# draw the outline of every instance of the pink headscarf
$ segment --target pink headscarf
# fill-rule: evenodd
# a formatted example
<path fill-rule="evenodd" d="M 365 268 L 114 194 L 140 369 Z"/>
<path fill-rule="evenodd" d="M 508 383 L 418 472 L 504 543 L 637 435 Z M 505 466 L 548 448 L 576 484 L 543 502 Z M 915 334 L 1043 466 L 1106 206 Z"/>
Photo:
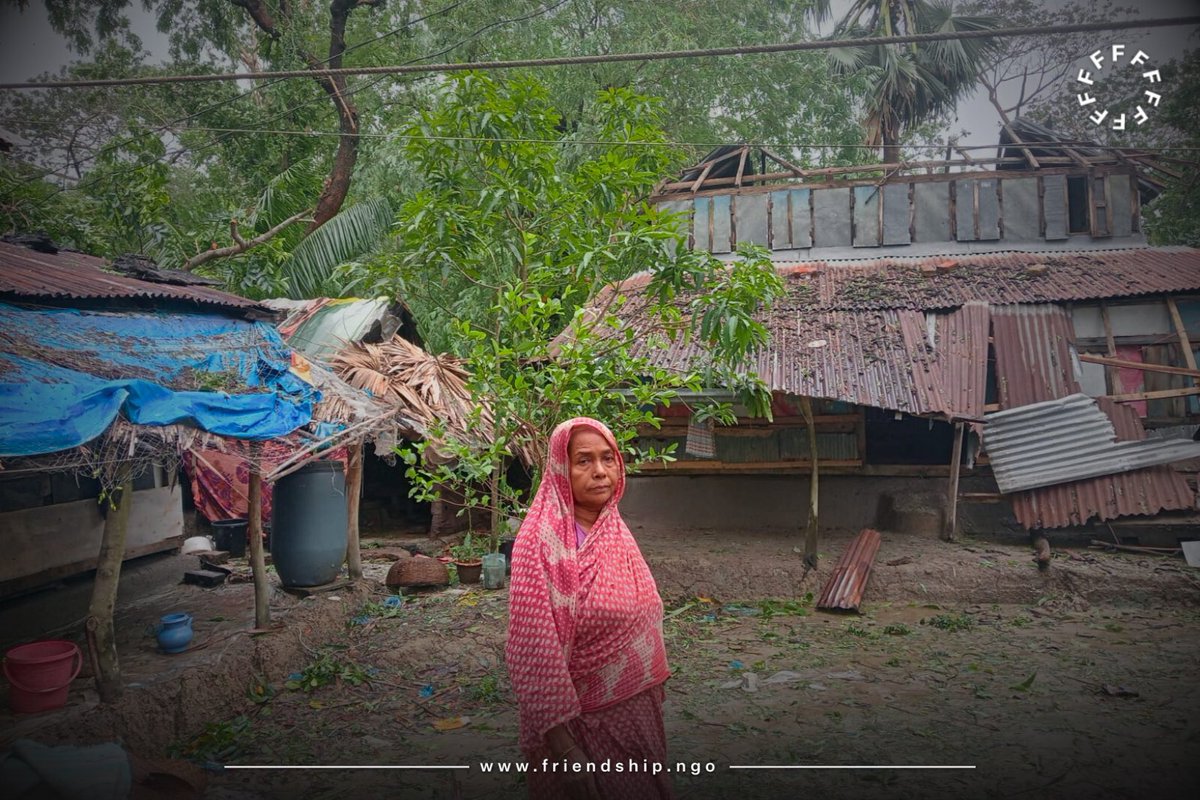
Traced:
<path fill-rule="evenodd" d="M 662 604 L 653 577 L 616 507 L 625 489 L 624 463 L 612 433 L 599 421 L 580 417 L 561 423 L 552 434 L 545 474 L 513 547 L 509 623 L 506 657 L 510 679 L 518 700 L 521 748 L 528 753 L 543 749 L 545 732 L 585 713 L 619 703 L 669 678 L 662 633 Z M 582 427 L 600 433 L 618 455 L 620 476 L 612 494 L 581 546 L 577 547 L 568 448 L 572 432 Z"/>

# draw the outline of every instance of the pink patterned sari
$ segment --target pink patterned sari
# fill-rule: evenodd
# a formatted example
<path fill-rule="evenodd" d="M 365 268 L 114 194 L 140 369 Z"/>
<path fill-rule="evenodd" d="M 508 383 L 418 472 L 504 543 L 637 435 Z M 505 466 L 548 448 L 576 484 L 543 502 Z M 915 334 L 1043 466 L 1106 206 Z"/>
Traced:
<path fill-rule="evenodd" d="M 577 418 L 560 424 L 552 434 L 546 473 L 518 535 L 512 554 L 509 625 L 506 658 L 510 679 L 518 700 L 521 748 L 532 765 L 527 777 L 532 798 L 567 796 L 555 773 L 537 771 L 545 757 L 554 760 L 545 743 L 545 732 L 563 723 L 592 762 L 666 762 L 666 747 L 662 713 L 663 683 L 669 676 L 662 634 L 663 607 L 653 578 L 636 543 L 616 508 L 625 487 L 623 460 L 615 492 L 578 548 L 567 449 L 572 430 L 582 427 L 600 432 L 617 451 L 617 445 L 609 429 L 593 419 Z M 594 773 L 604 798 L 672 798 L 668 775 L 626 770 Z"/>

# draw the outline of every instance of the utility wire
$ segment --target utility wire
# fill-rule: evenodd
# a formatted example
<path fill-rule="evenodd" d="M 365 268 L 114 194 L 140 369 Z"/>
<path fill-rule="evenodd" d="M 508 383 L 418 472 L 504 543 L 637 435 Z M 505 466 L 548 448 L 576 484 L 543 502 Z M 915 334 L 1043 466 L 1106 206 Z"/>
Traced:
<path fill-rule="evenodd" d="M 1144 20 L 1122 20 L 1049 26 L 1012 27 L 983 31 L 951 31 L 883 37 L 865 37 L 703 49 L 510 60 L 502 61 L 342 68 L 239 73 L 221 73 L 41 82 L 0 83 L 0 89 L 18 90 L 99 87 L 248 80 L 307 78 L 359 75 L 401 74 L 468 71 L 489 71 L 530 67 L 546 67 L 753 55 L 930 42 L 1121 30 L 1154 27 L 1199 25 L 1200 15 Z"/>
<path fill-rule="evenodd" d="M 548 144 L 571 145 L 711 148 L 731 145 L 729 141 L 707 142 L 615 140 L 564 138 L 501 137 L 412 134 L 396 132 L 361 132 L 355 135 L 362 138 L 497 143 Z M 1135 144 L 1113 145 L 1071 140 L 1061 141 L 1023 141 L 1002 145 L 1005 149 L 1036 148 L 1042 149 L 1065 148 L 1130 151 L 1137 153 L 1200 151 L 1200 146 L 1174 146 L 1170 145 L 1140 146 Z M 188 131 L 236 134 L 290 135 L 308 137 L 338 137 L 345 135 L 338 131 L 320 130 L 204 127 L 193 126 Z M 878 145 L 825 142 L 742 142 L 737 145 L 755 148 L 834 149 L 851 149 L 878 150 Z M 948 146 L 945 142 L 924 144 L 904 144 L 903 148 L 918 150 L 944 150 Z M 959 150 L 995 150 L 997 143 L 976 145 L 949 145 Z M 860 165 L 869 168 L 876 165 Z"/>

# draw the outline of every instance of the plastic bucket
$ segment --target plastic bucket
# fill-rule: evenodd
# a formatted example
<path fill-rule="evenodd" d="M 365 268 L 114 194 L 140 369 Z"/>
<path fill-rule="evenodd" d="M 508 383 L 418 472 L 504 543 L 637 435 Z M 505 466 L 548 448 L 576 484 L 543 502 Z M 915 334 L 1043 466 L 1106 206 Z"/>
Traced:
<path fill-rule="evenodd" d="M 61 707 L 65 705 L 70 684 L 81 670 L 83 661 L 81 652 L 74 643 L 63 640 L 43 640 L 14 647 L 7 652 L 3 666 L 4 673 L 11 685 L 10 704 L 13 711 L 19 713 L 35 713 Z"/>
<path fill-rule="evenodd" d="M 247 543 L 247 533 L 248 521 L 244 519 L 214 521 L 211 523 L 213 530 L 213 537 L 217 550 L 228 551 L 232 557 L 241 557 L 245 555 Z"/>

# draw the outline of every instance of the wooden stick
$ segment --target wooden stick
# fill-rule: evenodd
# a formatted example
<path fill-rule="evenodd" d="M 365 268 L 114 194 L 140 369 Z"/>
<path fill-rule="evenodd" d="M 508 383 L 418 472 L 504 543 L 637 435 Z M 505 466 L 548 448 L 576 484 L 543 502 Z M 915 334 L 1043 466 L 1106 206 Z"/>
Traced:
<path fill-rule="evenodd" d="M 804 560 L 809 569 L 816 569 L 818 564 L 818 508 L 819 494 L 818 483 L 819 477 L 817 441 L 811 399 L 804 395 L 801 399 L 801 410 L 807 424 L 811 469 L 809 510 L 804 543 Z"/>
<path fill-rule="evenodd" d="M 1090 363 L 1100 364 L 1113 367 L 1186 376 L 1195 378 L 1200 377 L 1200 370 L 1192 368 L 1187 368 L 1110 358 L 1088 354 L 1079 354 L 1080 361 Z"/>
<path fill-rule="evenodd" d="M 1144 400 L 1162 399 L 1186 396 L 1200 395 L 1200 387 L 1189 387 L 1164 390 L 1116 395 L 1108 395 L 1109 399 L 1115 402 L 1134 402 Z"/>
<path fill-rule="evenodd" d="M 1197 364 L 1191 343 L 1174 298 L 1167 298 L 1167 305 L 1183 351 L 1184 360 L 1189 369 L 1199 375 Z"/>
<path fill-rule="evenodd" d="M 1107 353 L 1108 358 L 1115 359 L 1118 353 L 1116 349 L 1115 341 L 1107 304 L 1101 302 L 1100 311 L 1104 327 Z M 1116 392 L 1120 390 L 1119 373 L 1116 369 L 1106 368 L 1107 391 Z"/>
<path fill-rule="evenodd" d="M 363 474 L 363 445 L 361 440 L 350 446 L 346 482 L 348 517 L 347 536 L 347 565 L 350 579 L 356 581 L 362 579 L 362 565 L 360 545 L 359 518 L 360 499 Z"/>
<path fill-rule="evenodd" d="M 951 457 L 950 471 L 947 489 L 947 509 L 944 523 L 942 539 L 946 541 L 953 541 L 957 531 L 957 511 L 959 480 L 961 469 L 961 458 L 965 427 L 964 422 L 956 422 L 954 432 L 954 442 Z"/>
<path fill-rule="evenodd" d="M 105 520 L 97 567 L 88 614 L 87 626 L 92 635 L 89 640 L 95 643 L 91 660 L 98 669 L 94 678 L 102 703 L 112 703 L 119 699 L 123 692 L 113 619 L 125 549 L 133 490 L 131 480 L 126 480 L 121 486 L 114 498 L 115 506 L 109 508 Z"/>
<path fill-rule="evenodd" d="M 255 591 L 255 628 L 260 629 L 268 628 L 270 624 L 269 594 L 270 588 L 266 571 L 262 537 L 262 505 L 261 498 L 262 478 L 259 465 L 253 465 L 249 480 L 248 534 Z"/>

